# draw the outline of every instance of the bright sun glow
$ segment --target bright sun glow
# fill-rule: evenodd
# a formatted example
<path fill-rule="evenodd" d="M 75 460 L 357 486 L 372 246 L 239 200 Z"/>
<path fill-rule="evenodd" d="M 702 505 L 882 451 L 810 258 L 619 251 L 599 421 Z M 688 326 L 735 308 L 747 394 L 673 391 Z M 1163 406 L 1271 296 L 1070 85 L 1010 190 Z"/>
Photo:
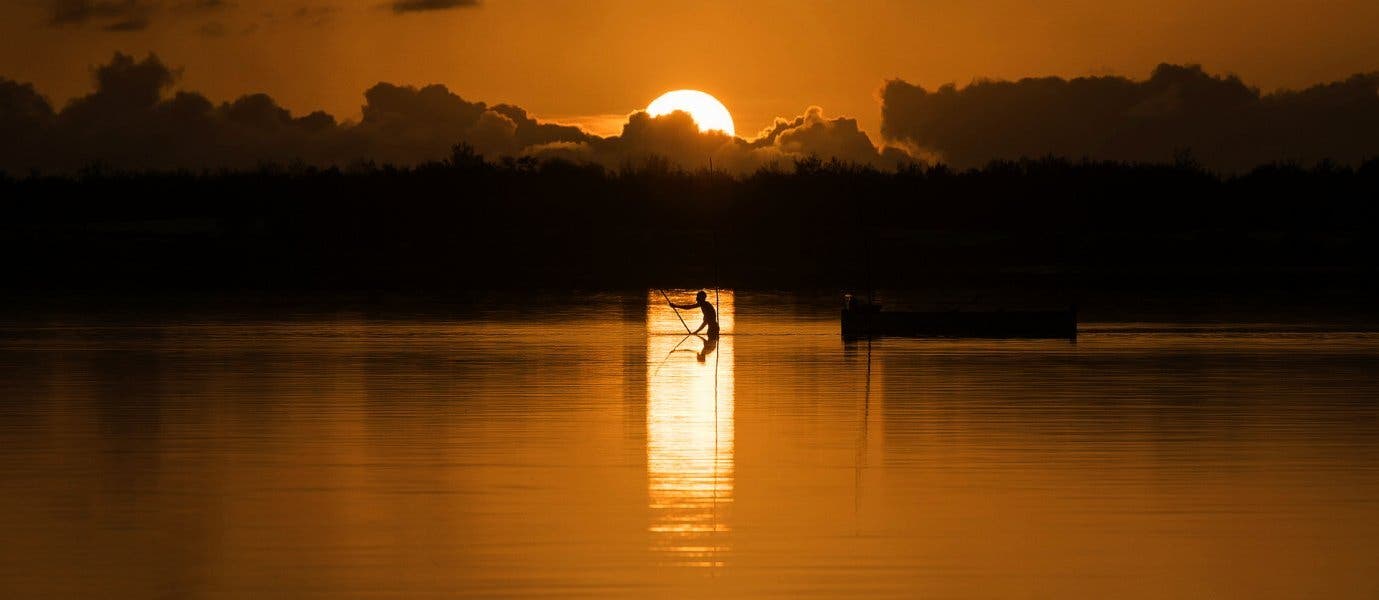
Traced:
<path fill-rule="evenodd" d="M 700 91 L 687 89 L 668 92 L 655 99 L 647 108 L 645 112 L 654 117 L 670 113 L 677 110 L 686 112 L 691 116 L 701 131 L 719 130 L 731 136 L 736 134 L 732 117 L 724 105 L 711 95 Z"/>

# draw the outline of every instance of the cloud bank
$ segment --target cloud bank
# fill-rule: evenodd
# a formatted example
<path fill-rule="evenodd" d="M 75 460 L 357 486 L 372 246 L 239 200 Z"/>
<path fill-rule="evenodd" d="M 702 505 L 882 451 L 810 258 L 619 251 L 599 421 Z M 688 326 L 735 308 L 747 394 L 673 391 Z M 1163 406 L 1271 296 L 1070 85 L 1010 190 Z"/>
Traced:
<path fill-rule="evenodd" d="M 300 161 L 318 165 L 345 165 L 365 160 L 403 165 L 445 159 L 456 144 L 467 144 L 484 157 L 531 156 L 593 162 L 611 167 L 642 163 L 656 156 L 689 169 L 709 166 L 740 172 L 811 155 L 889 167 L 904 155 L 877 149 L 852 119 L 825 117 L 821 108 L 811 107 L 794 119 L 779 119 L 753 140 L 701 132 L 686 113 L 652 117 L 640 111 L 629 116 L 619 136 L 599 137 L 572 126 L 540 122 L 518 106 L 468 101 L 441 85 L 417 87 L 380 83 L 365 91 L 360 122 L 342 122 L 322 111 L 296 116 L 265 94 L 250 94 L 218 105 L 199 93 L 173 90 L 180 74 L 152 54 L 141 60 L 118 52 L 109 63 L 94 69 L 95 90 L 58 110 L 31 85 L 0 78 L 0 168 L 12 173 L 73 171 L 94 165 L 120 169 L 245 168 L 263 163 Z"/>
<path fill-rule="evenodd" d="M 899 80 L 889 81 L 882 90 L 882 138 L 961 167 L 977 166 L 993 159 L 1049 155 L 1130 161 L 1164 162 L 1187 150 L 1206 167 L 1235 172 L 1268 162 L 1293 161 L 1309 164 L 1324 158 L 1352 164 L 1379 155 L 1379 72 L 1356 75 L 1343 81 L 1313 86 L 1303 90 L 1264 94 L 1235 77 L 1209 75 L 1199 67 L 1162 64 L 1146 80 L 1136 81 L 1122 77 L 1042 78 L 1014 81 L 977 81 L 961 89 L 949 84 L 933 91 Z"/>
<path fill-rule="evenodd" d="M 597 163 L 614 168 L 659 159 L 689 169 L 711 166 L 732 172 L 746 172 L 811 156 L 887 168 L 922 157 L 969 168 L 996 159 L 1050 155 L 1164 163 L 1188 152 L 1206 167 L 1235 172 L 1266 163 L 1289 160 L 1309 164 L 1325 158 L 1349 164 L 1379 156 L 1379 72 L 1300 90 L 1263 94 L 1234 77 L 1211 76 L 1198 67 L 1162 65 L 1144 82 L 1118 77 L 1024 79 L 1016 82 L 980 81 L 960 89 L 950 84 L 933 91 L 898 80 L 888 82 L 881 93 L 884 145 L 878 148 L 853 118 L 829 117 L 815 105 L 794 118 L 780 118 L 750 139 L 700 131 L 689 116 L 680 112 L 654 118 L 641 111 L 629 115 L 616 136 L 597 136 L 575 126 L 538 121 L 518 106 L 469 101 L 440 85 L 417 87 L 380 83 L 365 91 L 361 120 L 343 122 L 322 111 L 296 116 L 267 94 L 252 94 L 218 104 L 195 92 L 174 90 L 180 74 L 152 54 L 141 60 L 117 52 L 109 63 L 93 69 L 95 91 L 56 109 L 33 85 L 0 78 L 0 169 L 12 173 L 73 171 L 93 165 L 122 169 L 247 168 L 266 162 L 346 165 L 362 161 L 408 165 L 445 159 L 456 144 L 467 144 L 484 157 L 529 156 Z M 86 3 L 91 10 L 137 3 Z M 186 4 L 189 10 L 224 4 L 204 1 Z"/>

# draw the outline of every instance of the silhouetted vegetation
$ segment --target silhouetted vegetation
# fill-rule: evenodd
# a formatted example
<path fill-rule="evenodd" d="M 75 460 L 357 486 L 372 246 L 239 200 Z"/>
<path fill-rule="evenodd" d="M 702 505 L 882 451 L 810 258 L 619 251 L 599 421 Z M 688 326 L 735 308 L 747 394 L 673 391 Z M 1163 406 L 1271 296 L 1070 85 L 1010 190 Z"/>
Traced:
<path fill-rule="evenodd" d="M 1222 177 L 1202 169 L 1184 152 L 1175 165 L 1080 162 L 1051 158 L 992 163 L 974 171 L 913 164 L 888 173 L 858 165 L 808 159 L 738 177 L 711 171 L 684 172 L 661 160 L 612 171 L 593 165 L 523 159 L 487 163 L 464 146 L 450 160 L 407 168 L 362 163 L 345 168 L 267 165 L 250 172 L 117 173 L 91 169 L 71 177 L 0 177 L 8 287 L 15 289 L 390 290 L 416 294 L 499 287 L 628 287 L 660 285 L 808 288 L 906 287 L 936 290 L 948 285 L 1060 292 L 1074 297 L 1083 290 L 1120 286 L 1158 291 L 1207 287 L 1373 290 L 1379 223 L 1379 159 L 1351 168 L 1331 164 L 1262 166 L 1240 176 Z"/>

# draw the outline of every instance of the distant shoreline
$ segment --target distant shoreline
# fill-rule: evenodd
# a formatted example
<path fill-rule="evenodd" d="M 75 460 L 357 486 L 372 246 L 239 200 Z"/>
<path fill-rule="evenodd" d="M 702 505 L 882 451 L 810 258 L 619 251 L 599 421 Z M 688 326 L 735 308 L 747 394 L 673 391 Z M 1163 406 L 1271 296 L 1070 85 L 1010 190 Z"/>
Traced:
<path fill-rule="evenodd" d="M 206 174 L 155 173 L 0 179 L 0 250 L 12 259 L 0 286 L 12 306 L 24 298 L 239 294 L 435 298 L 460 297 L 475 290 L 633 290 L 651 287 L 721 287 L 748 290 L 911 290 L 930 303 L 978 302 L 988 305 L 1067 305 L 1132 312 L 1194 306 L 1306 306 L 1315 311 L 1372 312 L 1379 282 L 1379 159 L 1359 167 L 1268 165 L 1241 176 L 1220 177 L 1191 164 L 1126 164 L 1045 159 L 993 163 L 984 169 L 958 172 L 938 165 L 890 172 L 836 162 L 806 161 L 740 178 L 710 171 L 684 172 L 656 163 L 617 172 L 565 162 L 526 163 L 447 162 L 406 169 L 375 167 L 351 172 L 300 167 Z"/>

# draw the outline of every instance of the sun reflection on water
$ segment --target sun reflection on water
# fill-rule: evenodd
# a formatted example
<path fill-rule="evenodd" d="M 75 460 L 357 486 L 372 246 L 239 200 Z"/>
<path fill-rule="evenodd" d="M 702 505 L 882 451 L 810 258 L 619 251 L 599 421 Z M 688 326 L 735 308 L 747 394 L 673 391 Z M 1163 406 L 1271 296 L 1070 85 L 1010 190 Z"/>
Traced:
<path fill-rule="evenodd" d="M 730 550 L 729 540 L 731 508 L 734 494 L 733 347 L 731 328 L 734 304 L 732 291 L 718 292 L 718 313 L 723 335 L 715 338 L 684 335 L 684 327 L 656 290 L 648 295 L 647 328 L 648 385 L 647 438 L 648 497 L 650 513 L 651 549 L 668 564 L 692 567 L 722 567 Z M 697 327 L 702 317 L 697 311 L 680 311 L 690 328 Z M 687 302 L 694 290 L 670 293 L 675 302 Z"/>

